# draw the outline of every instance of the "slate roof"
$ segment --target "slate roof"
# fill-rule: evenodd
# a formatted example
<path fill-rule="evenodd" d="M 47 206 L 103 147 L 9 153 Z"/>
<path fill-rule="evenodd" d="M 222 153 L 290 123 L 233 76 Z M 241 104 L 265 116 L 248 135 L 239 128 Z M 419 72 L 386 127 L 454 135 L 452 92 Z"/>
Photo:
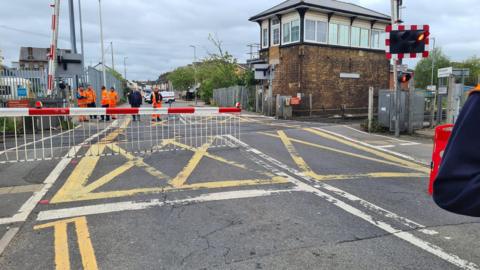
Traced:
<path fill-rule="evenodd" d="M 271 8 L 250 18 L 250 21 L 255 21 L 263 17 L 270 16 L 288 9 L 302 6 L 330 10 L 333 12 L 340 12 L 360 16 L 370 17 L 375 19 L 386 20 L 391 20 L 391 16 L 369 9 L 365 8 L 355 4 L 334 0 L 288 0 L 283 2 L 278 5 Z"/>

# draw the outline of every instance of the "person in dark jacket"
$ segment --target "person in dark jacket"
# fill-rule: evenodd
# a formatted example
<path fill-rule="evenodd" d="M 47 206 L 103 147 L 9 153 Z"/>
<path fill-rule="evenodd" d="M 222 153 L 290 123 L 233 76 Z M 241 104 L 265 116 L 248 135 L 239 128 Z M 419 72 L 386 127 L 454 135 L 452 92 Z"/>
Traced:
<path fill-rule="evenodd" d="M 470 95 L 459 116 L 451 135 L 449 143 L 444 153 L 442 162 L 438 176 L 434 184 L 434 200 L 440 207 L 451 212 L 469 216 L 480 217 L 480 84 L 471 91 Z"/>
<path fill-rule="evenodd" d="M 140 108 L 143 102 L 141 93 L 136 89 L 134 91 L 129 94 L 128 98 L 129 104 L 130 104 L 132 108 Z M 133 115 L 133 121 L 136 121 L 137 117 L 136 115 Z M 141 121 L 140 116 L 139 114 L 138 116 L 138 120 Z"/>

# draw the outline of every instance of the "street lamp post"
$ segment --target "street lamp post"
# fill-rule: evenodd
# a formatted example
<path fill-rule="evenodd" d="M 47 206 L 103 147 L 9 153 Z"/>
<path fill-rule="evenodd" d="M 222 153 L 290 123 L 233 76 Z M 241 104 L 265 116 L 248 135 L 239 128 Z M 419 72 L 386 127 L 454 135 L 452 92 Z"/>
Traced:
<path fill-rule="evenodd" d="M 128 58 L 129 57 L 124 57 L 124 77 L 126 81 L 127 79 L 127 70 L 126 61 Z"/>
<path fill-rule="evenodd" d="M 101 4 L 101 0 L 97 0 L 99 1 L 99 9 L 100 27 L 100 33 L 101 51 L 102 62 L 103 72 L 103 84 L 106 88 L 107 87 L 106 76 L 105 57 L 104 52 L 104 48 L 103 29 L 102 13 Z"/>
<path fill-rule="evenodd" d="M 197 83 L 197 77 L 196 60 L 197 62 L 196 46 L 194 45 L 190 45 L 191 49 L 192 47 L 194 51 L 194 60 L 193 65 L 194 69 L 194 73 L 195 87 L 194 85 L 195 93 L 195 105 L 197 105 Z"/>

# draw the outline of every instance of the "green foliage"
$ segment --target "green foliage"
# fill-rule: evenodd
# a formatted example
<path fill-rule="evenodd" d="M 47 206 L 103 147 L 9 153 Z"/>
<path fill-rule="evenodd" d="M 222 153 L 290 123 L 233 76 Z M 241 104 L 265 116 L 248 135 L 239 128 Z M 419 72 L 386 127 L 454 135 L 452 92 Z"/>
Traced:
<path fill-rule="evenodd" d="M 15 132 L 15 123 L 13 119 L 11 118 L 0 118 L 0 134 L 2 134 L 3 136 L 4 129 L 6 134 L 10 134 Z M 22 122 L 17 120 L 16 124 L 17 132 L 17 133 L 22 132 L 23 125 L 20 123 Z"/>
<path fill-rule="evenodd" d="M 424 88 L 431 83 L 432 61 L 435 58 L 434 77 L 434 85 L 438 85 L 438 69 L 451 66 L 455 68 L 466 68 L 470 69 L 470 76 L 465 78 L 465 85 L 475 86 L 479 82 L 480 70 L 480 58 L 476 56 L 473 56 L 462 62 L 451 62 L 447 56 L 442 52 L 441 48 L 436 48 L 432 53 L 430 57 L 421 60 L 417 65 L 415 69 L 415 84 L 417 88 Z"/>
<path fill-rule="evenodd" d="M 381 126 L 377 119 L 373 119 L 372 124 L 372 128 L 371 132 L 374 133 L 388 133 L 389 131 L 389 129 L 385 127 Z M 365 120 L 362 124 L 361 122 L 361 127 L 364 131 L 368 132 L 368 120 Z"/>
<path fill-rule="evenodd" d="M 418 88 L 422 88 L 424 89 L 431 84 L 432 70 L 432 62 L 435 58 L 434 73 L 434 85 L 438 85 L 438 69 L 451 66 L 451 63 L 448 57 L 442 52 L 441 48 L 436 48 L 431 54 L 430 58 L 425 58 L 420 61 L 417 65 L 415 69 L 415 86 Z"/>
<path fill-rule="evenodd" d="M 174 88 L 181 91 L 186 91 L 193 87 L 195 83 L 195 71 L 193 66 L 185 66 L 187 67 L 182 67 L 178 68 L 172 72 L 167 75 L 168 79 L 172 82 Z"/>
<path fill-rule="evenodd" d="M 480 68 L 480 58 L 476 56 L 472 56 L 463 62 L 459 63 L 454 63 L 454 66 L 458 68 L 466 68 L 470 69 L 470 76 L 465 78 L 465 85 L 475 86 L 478 82 L 479 84 Z"/>
<path fill-rule="evenodd" d="M 107 68 L 107 72 L 109 73 L 113 76 L 118 80 L 122 82 L 126 81 L 125 80 L 121 74 L 115 70 L 109 68 L 108 70 Z"/>
<path fill-rule="evenodd" d="M 213 53 L 209 53 L 208 57 L 204 59 L 200 62 L 195 64 L 195 66 L 191 65 L 185 67 L 181 67 L 168 74 L 167 77 L 172 83 L 175 89 L 182 91 L 189 90 L 195 86 L 195 78 L 200 85 L 198 90 L 200 98 L 208 104 L 213 96 L 213 89 L 224 88 L 236 85 L 242 85 L 249 86 L 254 85 L 255 81 L 253 72 L 245 70 L 238 65 L 236 59 L 226 51 L 223 48 L 222 42 L 210 34 L 209 39 L 217 51 Z"/>

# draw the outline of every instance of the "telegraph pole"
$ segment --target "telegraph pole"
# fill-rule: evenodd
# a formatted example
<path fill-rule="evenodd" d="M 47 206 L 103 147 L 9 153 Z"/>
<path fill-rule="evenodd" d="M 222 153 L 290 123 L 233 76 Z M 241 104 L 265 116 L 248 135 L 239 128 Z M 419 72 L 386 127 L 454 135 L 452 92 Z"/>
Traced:
<path fill-rule="evenodd" d="M 395 135 L 396 137 L 400 137 L 400 112 L 401 108 L 400 104 L 401 100 L 401 93 L 398 80 L 398 65 L 400 61 L 394 58 L 393 63 L 393 78 L 394 82 L 395 102 Z M 399 20 L 398 16 L 399 8 L 399 4 L 398 0 L 392 0 L 391 4 L 392 14 L 392 26 L 397 25 Z"/>
<path fill-rule="evenodd" d="M 196 65 L 197 57 L 196 50 L 196 46 L 192 45 L 189 46 L 192 47 L 194 51 L 194 60 L 193 65 L 194 69 L 194 73 L 195 87 L 194 85 L 195 93 L 195 105 L 197 105 L 197 83 L 197 72 Z"/>
<path fill-rule="evenodd" d="M 127 79 L 127 70 L 126 61 L 128 58 L 129 57 L 124 57 L 124 77 L 126 81 Z"/>
<path fill-rule="evenodd" d="M 75 19 L 74 0 L 69 0 L 69 9 L 70 29 L 70 37 L 72 53 L 77 54 L 76 38 Z M 77 89 L 78 87 L 78 75 L 74 75 L 73 85 L 73 89 Z"/>
<path fill-rule="evenodd" d="M 81 5 L 81 0 L 78 0 L 79 17 L 80 33 L 81 50 L 82 58 L 82 71 L 85 72 L 85 62 L 84 49 L 84 45 L 83 28 L 82 12 Z M 83 74 L 85 75 L 84 72 Z"/>
<path fill-rule="evenodd" d="M 114 55 L 113 42 L 110 42 L 111 50 L 112 66 L 112 70 L 115 70 L 114 57 Z"/>
<path fill-rule="evenodd" d="M 100 33 L 101 51 L 102 62 L 103 72 L 103 84 L 106 88 L 107 87 L 106 76 L 105 56 L 104 49 L 103 29 L 102 14 L 101 4 L 101 0 L 99 0 L 99 9 L 100 27 Z"/>

